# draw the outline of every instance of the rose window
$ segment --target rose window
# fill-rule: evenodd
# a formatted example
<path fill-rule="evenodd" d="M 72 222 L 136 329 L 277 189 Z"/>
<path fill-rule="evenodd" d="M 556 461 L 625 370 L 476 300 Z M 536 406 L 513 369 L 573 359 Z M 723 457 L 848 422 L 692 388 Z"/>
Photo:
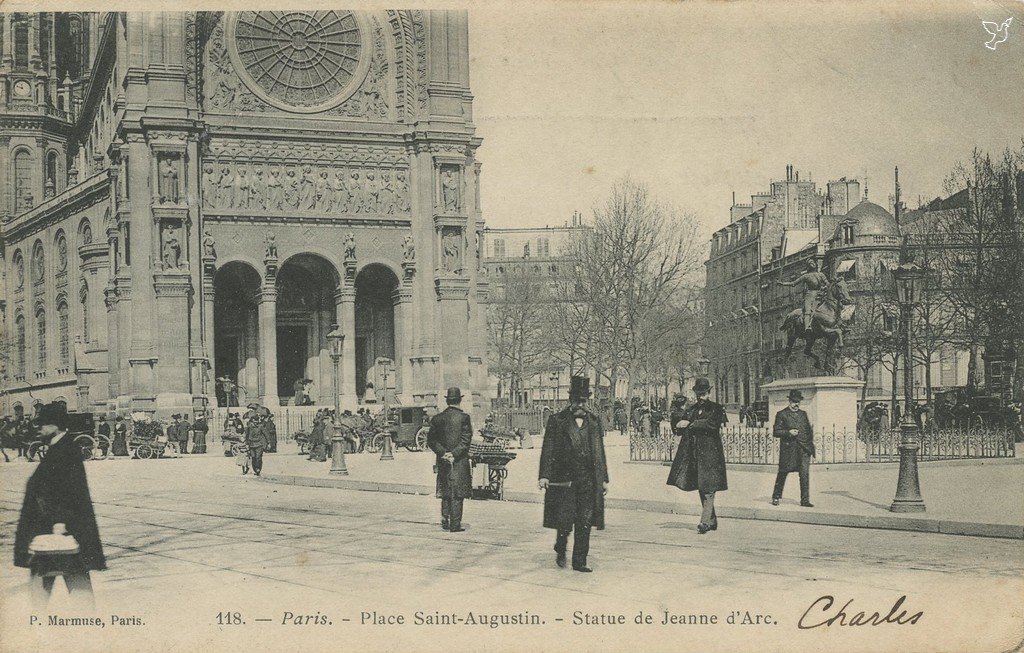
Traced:
<path fill-rule="evenodd" d="M 230 26 L 231 54 L 246 84 L 263 99 L 280 108 L 305 112 L 321 111 L 340 104 L 356 90 L 366 74 L 370 56 L 366 39 L 368 31 L 357 14 L 350 11 L 320 11 L 314 12 L 268 11 L 264 12 L 240 12 Z"/>

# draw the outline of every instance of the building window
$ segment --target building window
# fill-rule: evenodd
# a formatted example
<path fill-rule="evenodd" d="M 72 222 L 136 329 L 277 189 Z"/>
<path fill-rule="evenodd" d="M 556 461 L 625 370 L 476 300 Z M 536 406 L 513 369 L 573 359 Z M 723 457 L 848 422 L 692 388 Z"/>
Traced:
<path fill-rule="evenodd" d="M 80 301 L 82 308 L 82 341 L 86 343 L 90 342 L 89 323 L 88 291 L 84 283 L 80 291 Z"/>
<path fill-rule="evenodd" d="M 57 307 L 59 334 L 59 366 L 62 368 L 68 368 L 70 364 L 69 325 L 69 318 L 67 302 L 61 301 Z"/>
<path fill-rule="evenodd" d="M 529 258 L 530 256 L 530 246 L 529 242 L 528 242 L 524 244 L 523 251 L 523 257 L 525 258 Z"/>
<path fill-rule="evenodd" d="M 19 17 L 14 27 L 14 65 L 16 69 L 27 69 L 29 65 L 29 44 L 28 31 L 29 29 L 27 21 L 24 17 Z"/>
<path fill-rule="evenodd" d="M 53 191 L 55 194 L 58 190 L 57 185 L 57 153 L 52 151 L 47 154 L 46 171 L 46 188 Z"/>
<path fill-rule="evenodd" d="M 498 258 L 505 257 L 506 253 L 505 247 L 505 243 L 504 239 L 495 239 L 493 243 L 493 255 Z"/>
<path fill-rule="evenodd" d="M 16 354 L 16 373 L 20 376 L 24 376 L 26 372 L 26 331 L 24 315 L 19 313 L 15 319 L 16 331 L 16 345 L 17 349 Z"/>
<path fill-rule="evenodd" d="M 540 257 L 545 257 L 549 256 L 549 239 L 545 237 L 546 238 L 538 238 L 537 249 L 537 255 Z"/>
<path fill-rule="evenodd" d="M 37 334 L 37 370 L 41 372 L 46 370 L 47 358 L 46 335 L 46 320 L 44 310 L 40 307 L 37 311 L 35 316 L 36 320 Z"/>
<path fill-rule="evenodd" d="M 850 224 L 844 224 L 842 231 L 842 241 L 844 245 L 854 245 L 854 225 Z"/>
<path fill-rule="evenodd" d="M 15 212 L 19 213 L 31 209 L 34 205 L 32 159 L 32 154 L 24 149 L 15 154 L 14 163 L 15 198 Z"/>

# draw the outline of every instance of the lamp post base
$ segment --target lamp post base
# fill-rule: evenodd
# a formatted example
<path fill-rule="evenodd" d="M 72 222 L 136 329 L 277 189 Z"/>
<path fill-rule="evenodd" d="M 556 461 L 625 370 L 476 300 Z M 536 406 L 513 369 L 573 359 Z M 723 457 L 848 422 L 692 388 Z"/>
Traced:
<path fill-rule="evenodd" d="M 896 495 L 890 507 L 890 511 L 900 513 L 925 512 L 926 507 L 921 495 L 918 475 L 917 458 L 918 444 L 901 444 L 899 448 L 900 454 L 900 462 L 898 482 Z"/>
<path fill-rule="evenodd" d="M 335 425 L 332 440 L 332 464 L 329 473 L 335 475 L 347 475 L 349 474 L 345 460 L 344 448 L 345 444 L 345 440 L 341 433 L 341 428 Z"/>
<path fill-rule="evenodd" d="M 382 454 L 380 458 L 381 461 L 385 461 L 394 460 L 392 444 L 392 439 L 389 434 L 385 434 L 382 445 Z"/>

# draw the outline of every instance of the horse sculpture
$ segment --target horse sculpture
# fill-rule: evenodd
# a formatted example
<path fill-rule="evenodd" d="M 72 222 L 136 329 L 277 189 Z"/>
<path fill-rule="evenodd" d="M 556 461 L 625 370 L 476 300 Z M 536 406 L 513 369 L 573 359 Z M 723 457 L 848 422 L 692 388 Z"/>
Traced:
<path fill-rule="evenodd" d="M 837 309 L 839 305 L 837 287 L 833 285 L 825 291 L 812 317 L 810 328 L 805 330 L 803 320 L 802 309 L 798 308 L 790 312 L 783 320 L 780 330 L 787 334 L 787 340 L 785 360 L 789 361 L 796 339 L 801 338 L 805 343 L 803 354 L 812 359 L 816 369 L 832 374 L 836 373 L 836 364 L 843 346 L 843 337 L 846 330 L 845 325 L 851 315 L 839 315 Z M 812 351 L 818 339 L 824 339 L 826 346 L 823 359 Z"/>

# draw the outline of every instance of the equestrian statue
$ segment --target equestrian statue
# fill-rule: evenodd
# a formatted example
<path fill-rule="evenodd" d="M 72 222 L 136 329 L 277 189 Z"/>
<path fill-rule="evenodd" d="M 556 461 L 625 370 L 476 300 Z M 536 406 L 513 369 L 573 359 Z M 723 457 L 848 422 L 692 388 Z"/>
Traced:
<path fill-rule="evenodd" d="M 798 338 L 805 342 L 803 353 L 814 361 L 815 369 L 822 370 L 829 374 L 834 374 L 844 345 L 844 337 L 849 331 L 849 326 L 855 311 L 855 305 L 847 285 L 844 272 L 836 272 L 831 283 L 826 275 L 818 270 L 816 261 L 812 259 L 807 265 L 806 272 L 792 282 L 780 281 L 780 285 L 801 287 L 803 292 L 802 306 L 791 311 L 784 319 L 779 329 L 787 334 L 787 343 L 785 360 L 789 360 L 795 343 Z M 826 345 L 823 359 L 812 350 L 818 339 L 823 339 Z"/>

